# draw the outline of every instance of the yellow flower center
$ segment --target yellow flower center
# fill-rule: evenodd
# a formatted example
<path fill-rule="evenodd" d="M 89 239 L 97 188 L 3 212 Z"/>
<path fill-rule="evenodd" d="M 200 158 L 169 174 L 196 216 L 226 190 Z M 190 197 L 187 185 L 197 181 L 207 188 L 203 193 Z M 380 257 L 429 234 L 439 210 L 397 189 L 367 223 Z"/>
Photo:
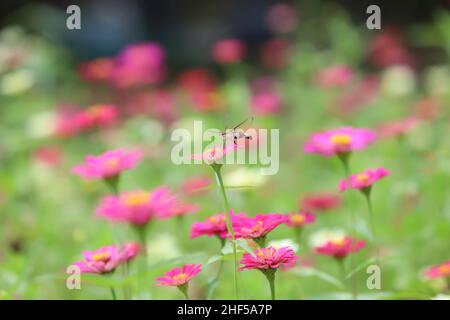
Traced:
<path fill-rule="evenodd" d="M 209 220 L 211 223 L 218 224 L 222 222 L 225 222 L 226 221 L 226 217 L 224 216 L 216 217 L 218 216 L 213 216 L 209 218 Z"/>
<path fill-rule="evenodd" d="M 298 213 L 296 214 L 291 215 L 290 219 L 292 223 L 297 224 L 303 224 L 305 221 L 306 220 L 304 215 Z"/>
<path fill-rule="evenodd" d="M 124 200 L 125 204 L 132 207 L 142 205 L 148 203 L 150 200 L 150 193 L 148 192 L 142 191 L 139 191 L 128 194 L 125 195 Z"/>
<path fill-rule="evenodd" d="M 358 182 L 364 183 L 368 182 L 370 178 L 367 174 L 363 173 L 359 174 L 358 174 L 356 178 Z"/>
<path fill-rule="evenodd" d="M 344 134 L 336 134 L 331 137 L 331 141 L 333 144 L 333 145 L 341 147 L 345 147 L 349 146 L 352 142 L 352 138 L 350 135 Z"/>
<path fill-rule="evenodd" d="M 109 260 L 111 256 L 109 252 L 100 252 L 102 253 L 98 253 L 94 255 L 93 254 L 93 259 L 96 261 L 107 261 Z"/>
<path fill-rule="evenodd" d="M 100 105 L 95 105 L 91 107 L 88 110 L 88 114 L 93 117 L 95 117 L 101 114 L 101 111 L 102 109 Z"/>
<path fill-rule="evenodd" d="M 175 275 L 173 276 L 173 280 L 177 281 L 181 281 L 185 280 L 188 276 L 188 275 L 184 273 L 179 273 L 181 274 Z"/>
<path fill-rule="evenodd" d="M 339 239 L 335 239 L 331 241 L 334 245 L 342 247 L 343 246 L 346 244 L 346 240 L 345 238 L 341 238 Z"/>
<path fill-rule="evenodd" d="M 251 229 L 253 233 L 254 232 L 257 232 L 261 230 L 263 226 L 263 222 L 262 221 L 258 221 L 256 225 Z"/>
<path fill-rule="evenodd" d="M 118 158 L 112 158 L 106 161 L 106 166 L 112 169 L 114 169 L 118 167 L 120 162 Z"/>

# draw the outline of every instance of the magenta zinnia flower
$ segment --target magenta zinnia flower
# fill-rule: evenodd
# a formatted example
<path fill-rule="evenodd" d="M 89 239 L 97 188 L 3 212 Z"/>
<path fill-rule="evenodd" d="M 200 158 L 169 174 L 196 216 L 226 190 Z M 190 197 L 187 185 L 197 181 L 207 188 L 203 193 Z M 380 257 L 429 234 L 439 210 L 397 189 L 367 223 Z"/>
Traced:
<path fill-rule="evenodd" d="M 117 196 L 108 196 L 103 198 L 97 210 L 98 216 L 110 219 L 117 222 L 127 222 L 137 226 L 143 226 L 150 222 L 151 220 L 165 216 L 171 213 L 176 209 L 177 204 L 177 200 L 168 187 L 160 187 L 150 191 L 137 190 L 135 191 L 123 193 Z"/>
<path fill-rule="evenodd" d="M 347 153 L 357 150 L 363 149 L 373 142 L 376 138 L 376 133 L 368 129 L 347 127 L 327 131 L 315 133 L 306 143 L 304 147 L 305 152 L 310 153 L 317 153 L 326 156 L 330 156 L 338 154 Z"/>
<path fill-rule="evenodd" d="M 287 217 L 281 214 L 259 214 L 255 217 L 248 217 L 244 215 L 238 216 L 233 217 L 233 224 L 235 231 L 235 237 L 238 238 L 252 239 L 259 243 L 263 247 L 266 235 L 276 228 L 278 226 L 286 222 L 287 221 Z"/>
<path fill-rule="evenodd" d="M 122 171 L 130 169 L 136 166 L 142 158 L 143 154 L 141 150 L 130 150 L 118 149 L 109 151 L 97 156 L 91 155 L 87 156 L 84 163 L 76 166 L 73 169 L 73 173 L 81 176 L 87 179 L 105 179 L 117 177 Z"/>
<path fill-rule="evenodd" d="M 223 164 L 224 158 L 225 157 L 232 152 L 237 150 L 238 146 L 233 143 L 230 143 L 225 146 L 217 146 L 210 148 L 206 150 L 201 154 L 193 154 L 191 158 L 195 160 L 199 160 L 209 165 Z"/>
<path fill-rule="evenodd" d="M 297 258 L 293 249 L 288 247 L 284 247 L 277 249 L 271 246 L 266 248 L 262 248 L 256 251 L 255 252 L 255 257 L 248 253 L 245 253 L 241 261 L 241 265 L 243 265 L 239 270 L 250 269 L 258 269 L 263 270 L 272 269 L 276 269 L 283 265 L 288 265 L 296 261 Z"/>
<path fill-rule="evenodd" d="M 299 212 L 291 213 L 287 215 L 287 217 L 286 224 L 291 227 L 295 227 L 297 228 L 305 226 L 305 225 L 314 223 L 316 219 L 315 215 L 308 211 L 301 211 Z"/>
<path fill-rule="evenodd" d="M 355 174 L 348 178 L 341 181 L 339 188 L 342 192 L 348 189 L 359 189 L 363 191 L 370 189 L 373 184 L 377 181 L 385 177 L 390 175 L 390 171 L 386 169 L 381 167 L 376 169 L 369 169 L 361 173 Z"/>
<path fill-rule="evenodd" d="M 315 248 L 316 252 L 320 254 L 328 255 L 332 256 L 337 259 L 341 259 L 345 258 L 348 254 L 362 250 L 366 246 L 366 242 L 361 240 L 357 240 L 349 236 L 346 236 L 341 238 L 332 239 L 326 242 L 326 243 Z"/>
<path fill-rule="evenodd" d="M 337 87 L 342 87 L 350 83 L 353 78 L 354 73 L 350 66 L 344 65 L 336 65 L 325 68 L 318 73 L 316 77 L 316 81 L 320 86 L 324 88 Z"/>
<path fill-rule="evenodd" d="M 340 195 L 332 193 L 315 193 L 307 195 L 302 199 L 301 203 L 301 207 L 303 207 L 307 210 L 318 211 L 326 211 L 334 209 L 342 205 L 342 200 Z"/>
<path fill-rule="evenodd" d="M 192 225 L 191 232 L 191 239 L 201 236 L 205 235 L 210 236 L 217 236 L 221 238 L 226 238 L 227 234 L 226 215 L 224 214 L 218 214 L 208 218 L 203 222 L 196 222 Z"/>
<path fill-rule="evenodd" d="M 214 59 L 217 63 L 223 64 L 234 63 L 239 61 L 243 59 L 246 53 L 246 48 L 243 42 L 237 39 L 226 39 L 217 42 L 214 46 L 212 50 L 212 54 Z"/>
<path fill-rule="evenodd" d="M 133 260 L 139 253 L 141 249 L 141 245 L 139 243 L 135 242 L 125 243 L 123 250 L 122 251 L 122 259 L 127 262 Z"/>
<path fill-rule="evenodd" d="M 113 272 L 119 264 L 120 265 L 124 260 L 123 254 L 116 245 L 106 246 L 94 251 L 83 251 L 84 260 L 73 263 L 77 265 L 82 273 L 98 273 L 100 274 Z"/>
<path fill-rule="evenodd" d="M 202 264 L 191 264 L 189 265 L 185 265 L 182 267 L 177 267 L 173 269 L 168 272 L 164 276 L 157 278 L 158 283 L 155 285 L 160 286 L 183 286 L 189 283 L 190 280 L 202 271 Z"/>
<path fill-rule="evenodd" d="M 447 261 L 441 264 L 433 266 L 427 270 L 425 274 L 427 278 L 431 279 L 440 278 L 450 278 L 450 260 Z"/>
<path fill-rule="evenodd" d="M 240 262 L 242 266 L 239 270 L 241 271 L 247 269 L 256 269 L 262 272 L 268 280 L 270 287 L 272 300 L 275 300 L 275 274 L 279 267 L 285 266 L 289 267 L 296 263 L 297 258 L 293 249 L 288 247 L 282 247 L 277 249 L 271 245 L 270 247 L 260 249 L 254 252 L 254 256 L 246 252 Z"/>

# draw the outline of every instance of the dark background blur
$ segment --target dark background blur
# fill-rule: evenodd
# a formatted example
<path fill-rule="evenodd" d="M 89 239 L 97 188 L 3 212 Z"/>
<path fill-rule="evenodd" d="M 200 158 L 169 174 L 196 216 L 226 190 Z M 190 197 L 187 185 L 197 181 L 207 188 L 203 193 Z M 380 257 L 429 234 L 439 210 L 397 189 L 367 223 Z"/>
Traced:
<path fill-rule="evenodd" d="M 302 8 L 299 12 L 300 29 L 302 18 L 310 18 L 323 11 L 323 7 L 345 9 L 354 24 L 364 26 L 367 17 L 366 8 L 371 4 L 377 4 L 381 7 L 383 27 L 394 24 L 401 27 L 431 20 L 437 9 L 448 8 L 449 0 L 416 0 L 402 1 L 386 0 L 380 1 L 360 0 L 286 1 L 264 0 L 197 0 L 193 1 L 167 0 L 162 1 L 126 0 L 40 1 L 1 0 L 0 26 L 15 24 L 24 25 L 29 31 L 42 34 L 68 48 L 78 60 L 82 60 L 100 56 L 114 55 L 127 44 L 147 40 L 154 40 L 163 44 L 167 50 L 169 64 L 175 69 L 189 66 L 210 65 L 210 49 L 212 44 L 220 38 L 233 37 L 243 39 L 250 48 L 250 53 L 264 41 L 273 36 L 266 26 L 266 16 L 268 8 L 277 3 L 297 4 Z M 80 5 L 82 17 L 82 29 L 73 31 L 65 29 L 66 9 L 71 4 Z M 333 15 L 333 10 L 328 9 L 329 14 Z"/>

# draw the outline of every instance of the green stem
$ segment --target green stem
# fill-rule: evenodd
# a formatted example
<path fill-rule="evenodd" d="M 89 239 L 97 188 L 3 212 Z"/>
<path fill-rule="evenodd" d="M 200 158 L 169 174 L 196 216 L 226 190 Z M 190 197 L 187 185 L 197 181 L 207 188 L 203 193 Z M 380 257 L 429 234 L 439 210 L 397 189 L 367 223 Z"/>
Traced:
<path fill-rule="evenodd" d="M 263 273 L 266 277 L 269 283 L 269 285 L 271 293 L 271 299 L 274 300 L 275 300 L 275 274 L 277 269 L 268 269 L 264 271 L 263 272 Z"/>
<path fill-rule="evenodd" d="M 340 276 L 342 280 L 343 285 L 345 286 L 346 282 L 345 266 L 344 261 L 343 259 L 337 259 L 338 264 L 339 266 L 339 270 Z"/>
<path fill-rule="evenodd" d="M 234 286 L 236 299 L 239 299 L 238 288 L 238 281 L 237 277 L 238 269 L 237 251 L 235 237 L 230 208 L 225 189 L 220 170 L 221 166 L 217 165 L 213 167 L 214 171 L 220 188 L 223 199 L 227 217 L 226 219 L 227 229 L 231 235 L 232 239 L 233 252 L 234 260 Z"/>
<path fill-rule="evenodd" d="M 117 300 L 117 296 L 116 295 L 115 290 L 112 286 L 110 289 L 112 295 L 112 299 L 115 300 Z"/>
<path fill-rule="evenodd" d="M 302 239 L 303 227 L 295 227 L 293 228 L 294 230 L 295 238 L 299 247 L 301 246 Z"/>
<path fill-rule="evenodd" d="M 337 155 L 342 164 L 344 171 L 344 175 L 345 173 L 344 179 L 350 177 L 350 171 L 351 173 L 349 162 L 349 160 L 351 153 L 338 153 Z M 358 295 L 357 290 L 357 282 L 356 273 L 354 273 L 351 277 L 352 299 L 356 300 Z M 354 239 L 356 235 L 356 223 L 353 210 L 350 210 L 350 220 L 352 235 Z M 350 259 L 350 267 L 353 271 L 355 264 L 355 258 L 353 254 L 349 259 Z"/>
<path fill-rule="evenodd" d="M 120 174 L 109 178 L 105 178 L 104 180 L 106 184 L 114 195 L 117 196 L 119 195 L 119 190 Z M 130 289 L 128 285 L 124 285 L 123 292 L 124 296 L 127 300 L 131 298 L 131 293 Z M 128 267 L 125 263 L 122 267 L 122 276 L 124 281 L 127 279 L 128 275 Z M 122 242 L 119 237 L 117 231 L 115 231 L 113 225 L 112 227 L 113 233 L 117 243 L 119 247 L 122 247 Z"/>
<path fill-rule="evenodd" d="M 183 294 L 186 300 L 190 300 L 190 298 L 188 292 L 188 285 L 186 282 L 186 284 L 178 286 L 177 287 Z"/>
<path fill-rule="evenodd" d="M 375 250 L 377 264 L 379 264 L 379 254 L 377 236 L 376 237 L 374 218 L 372 203 L 370 193 L 370 189 L 365 190 L 367 191 L 363 191 L 364 197 L 365 197 L 368 209 L 369 217 L 369 222 L 371 230 L 373 246 Z"/>

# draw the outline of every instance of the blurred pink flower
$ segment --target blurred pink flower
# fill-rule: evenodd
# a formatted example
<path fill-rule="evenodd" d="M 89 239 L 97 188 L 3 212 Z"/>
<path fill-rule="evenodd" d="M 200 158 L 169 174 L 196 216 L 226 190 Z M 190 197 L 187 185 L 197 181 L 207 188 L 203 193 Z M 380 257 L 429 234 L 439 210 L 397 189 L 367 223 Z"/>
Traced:
<path fill-rule="evenodd" d="M 138 149 L 134 150 L 117 149 L 109 151 L 97 156 L 91 155 L 87 156 L 84 163 L 76 166 L 72 169 L 73 173 L 81 176 L 87 179 L 106 179 L 116 177 L 123 171 L 134 168 L 141 160 L 143 155 L 142 151 Z"/>
<path fill-rule="evenodd" d="M 264 43 L 261 49 L 260 56 L 260 60 L 263 66 L 267 68 L 276 70 L 286 68 L 291 61 L 293 51 L 293 47 L 292 43 L 285 39 L 271 39 Z"/>
<path fill-rule="evenodd" d="M 123 261 L 122 255 L 119 249 L 116 245 L 106 246 L 94 251 L 83 251 L 84 260 L 76 262 L 73 264 L 79 267 L 82 273 L 109 273 L 114 271 L 118 265 L 120 265 Z"/>
<path fill-rule="evenodd" d="M 307 141 L 304 147 L 305 152 L 310 153 L 317 153 L 326 156 L 330 156 L 342 153 L 348 153 L 357 150 L 361 150 L 365 148 L 376 139 L 376 133 L 368 129 L 360 128 L 344 127 L 341 128 L 313 134 L 311 138 Z"/>
<path fill-rule="evenodd" d="M 118 88 L 125 89 L 135 86 L 139 86 L 158 83 L 164 80 L 166 74 L 165 55 L 164 48 L 156 42 L 145 42 L 131 45 L 122 50 L 116 59 L 116 64 L 111 79 L 112 83 Z"/>
<path fill-rule="evenodd" d="M 251 104 L 252 108 L 256 114 L 262 115 L 269 114 L 278 113 L 281 111 L 283 102 L 281 96 L 277 92 L 274 91 L 270 92 L 259 93 L 254 95 L 251 100 Z"/>
<path fill-rule="evenodd" d="M 178 204 L 178 200 L 167 187 L 159 187 L 150 192 L 141 190 L 123 193 L 118 196 L 107 196 L 102 199 L 97 211 L 99 217 L 110 219 L 116 222 L 127 222 L 139 226 L 145 225 L 152 220 L 163 217 L 167 217 L 175 211 Z"/>
<path fill-rule="evenodd" d="M 400 64 L 407 65 L 414 68 L 417 64 L 416 59 L 407 47 L 405 37 L 401 30 L 399 28 L 388 26 L 383 29 L 371 42 L 368 52 L 368 60 L 373 64 L 380 67 L 387 67 L 387 66 Z"/>
<path fill-rule="evenodd" d="M 141 245 L 139 243 L 135 242 L 131 242 L 125 244 L 123 249 L 121 253 L 122 255 L 122 260 L 125 261 L 130 261 L 134 259 L 139 253 L 141 249 Z"/>
<path fill-rule="evenodd" d="M 363 107 L 368 106 L 374 103 L 379 95 L 380 91 L 380 80 L 378 76 L 370 75 L 364 78 L 356 84 L 349 87 L 342 93 L 332 105 L 337 108 L 337 111 L 341 114 L 351 115 Z"/>
<path fill-rule="evenodd" d="M 339 87 L 343 87 L 347 85 L 352 81 L 354 74 L 353 70 L 349 66 L 345 65 L 334 65 L 321 70 L 319 72 L 316 76 L 316 81 L 318 85 L 324 88 Z"/>
<path fill-rule="evenodd" d="M 159 214 L 159 218 L 166 219 L 174 217 L 180 217 L 197 212 L 200 208 L 200 206 L 196 204 L 180 201 L 182 200 L 176 199 L 172 205 L 171 203 L 171 206 L 170 210 L 164 210 Z"/>
<path fill-rule="evenodd" d="M 307 209 L 305 210 L 320 211 L 326 211 L 334 209 L 340 207 L 342 204 L 342 199 L 340 195 L 333 193 L 315 193 L 307 195 L 302 199 L 300 207 Z"/>
<path fill-rule="evenodd" d="M 386 123 L 381 126 L 378 130 L 380 137 L 386 138 L 399 136 L 403 136 L 413 130 L 420 124 L 420 120 L 415 116 L 411 116 L 404 119 Z"/>
<path fill-rule="evenodd" d="M 229 154 L 237 150 L 238 146 L 233 143 L 228 143 L 225 147 L 223 146 L 217 146 L 210 148 L 206 150 L 201 154 L 194 154 L 190 157 L 195 160 L 200 160 L 209 165 L 219 164 L 223 164 L 224 158 L 225 157 Z"/>
<path fill-rule="evenodd" d="M 353 175 L 346 179 L 342 180 L 339 187 L 340 191 L 344 191 L 348 189 L 360 189 L 364 190 L 369 188 L 377 181 L 385 177 L 390 175 L 390 171 L 382 167 L 381 168 L 364 170 L 364 172 Z"/>
<path fill-rule="evenodd" d="M 298 15 L 298 10 L 295 6 L 283 3 L 279 3 L 270 7 L 267 13 L 266 20 L 267 25 L 270 31 L 276 34 L 284 34 L 293 31 L 297 28 L 299 22 Z"/>
<path fill-rule="evenodd" d="M 235 231 L 235 238 L 255 239 L 259 239 L 264 237 L 278 226 L 287 222 L 287 217 L 281 214 L 259 214 L 254 217 L 250 217 L 242 215 L 233 217 L 233 224 Z"/>
<path fill-rule="evenodd" d="M 36 160 L 50 167 L 56 167 L 61 165 L 64 160 L 64 153 L 63 149 L 58 146 L 43 146 L 38 149 L 34 152 L 33 157 Z"/>
<path fill-rule="evenodd" d="M 106 82 L 110 79 L 115 67 L 115 62 L 113 58 L 107 58 L 103 57 L 101 58 L 97 58 L 93 60 L 85 62 L 82 62 L 79 66 L 78 70 L 82 78 L 87 81 L 98 82 Z"/>
<path fill-rule="evenodd" d="M 237 39 L 225 39 L 219 41 L 215 43 L 212 50 L 212 54 L 214 59 L 217 63 L 224 64 L 234 63 L 239 61 L 243 59 L 246 53 L 246 48 L 243 42 Z"/>
<path fill-rule="evenodd" d="M 314 223 L 316 219 L 315 215 L 308 211 L 301 211 L 299 212 L 291 213 L 287 215 L 287 217 L 286 224 L 291 227 L 295 227 L 297 228 L 305 226 L 305 225 Z"/>
<path fill-rule="evenodd" d="M 184 265 L 182 268 L 178 267 L 173 269 L 168 272 L 163 276 L 156 279 L 158 281 L 157 286 L 183 286 L 189 283 L 192 279 L 194 277 L 202 271 L 202 264 L 191 264 L 189 265 Z"/>
<path fill-rule="evenodd" d="M 294 250 L 288 247 L 284 247 L 277 249 L 271 246 L 266 248 L 262 248 L 256 251 L 255 252 L 255 256 L 253 256 L 249 253 L 245 253 L 241 261 L 241 265 L 244 265 L 240 269 L 240 271 L 247 269 L 251 270 L 252 269 L 266 270 L 269 269 L 277 269 L 284 265 L 290 265 L 295 264 L 297 258 L 295 254 Z"/>
<path fill-rule="evenodd" d="M 115 123 L 118 119 L 119 113 L 117 106 L 113 105 L 105 104 L 98 104 L 90 107 L 86 109 L 79 111 L 76 115 L 74 120 L 80 131 L 90 129 L 96 127 L 105 127 Z"/>
<path fill-rule="evenodd" d="M 186 180 L 181 187 L 183 192 L 187 195 L 191 196 L 193 195 L 202 194 L 208 191 L 207 189 L 213 182 L 210 178 L 201 176 L 197 176 L 199 177 L 192 177 Z"/>
<path fill-rule="evenodd" d="M 345 258 L 348 254 L 362 250 L 366 245 L 365 241 L 353 239 L 352 237 L 347 236 L 343 238 L 331 240 L 322 245 L 315 248 L 316 252 L 320 254 L 328 255 L 332 256 L 337 259 L 341 259 Z"/>
<path fill-rule="evenodd" d="M 450 276 L 450 260 L 441 264 L 433 266 L 426 271 L 425 274 L 428 279 L 443 278 L 449 278 Z"/>
<path fill-rule="evenodd" d="M 203 222 L 196 222 L 192 225 L 191 232 L 191 239 L 201 236 L 205 235 L 210 236 L 217 236 L 221 238 L 226 238 L 227 234 L 226 215 L 224 214 L 218 214 L 212 216 L 208 218 Z"/>

